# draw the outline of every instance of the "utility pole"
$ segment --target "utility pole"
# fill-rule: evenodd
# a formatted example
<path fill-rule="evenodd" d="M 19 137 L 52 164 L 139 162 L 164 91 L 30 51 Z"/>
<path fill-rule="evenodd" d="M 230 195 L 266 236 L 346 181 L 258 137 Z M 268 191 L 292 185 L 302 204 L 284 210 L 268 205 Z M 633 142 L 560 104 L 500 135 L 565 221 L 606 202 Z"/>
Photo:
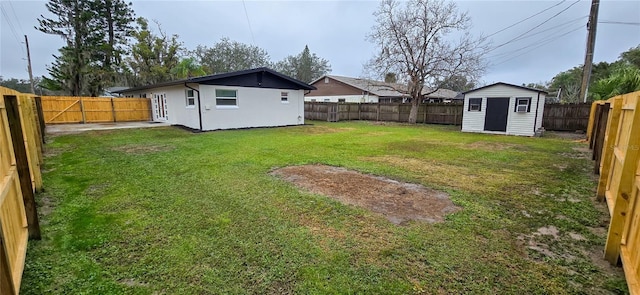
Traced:
<path fill-rule="evenodd" d="M 31 91 L 33 94 L 37 94 L 35 92 L 34 82 L 33 78 L 31 62 L 30 55 L 29 45 L 27 35 L 24 35 L 25 39 L 26 48 L 27 52 L 28 68 L 29 77 L 30 79 Z"/>
<path fill-rule="evenodd" d="M 578 98 L 583 98 L 583 100 L 586 104 L 589 84 L 590 82 L 591 73 L 594 51 L 595 42 L 596 38 L 596 31 L 598 19 L 599 4 L 600 0 L 592 0 L 590 12 L 589 21 L 587 25 L 588 31 L 587 45 L 586 49 L 585 60 L 583 68 L 582 82 Z"/>

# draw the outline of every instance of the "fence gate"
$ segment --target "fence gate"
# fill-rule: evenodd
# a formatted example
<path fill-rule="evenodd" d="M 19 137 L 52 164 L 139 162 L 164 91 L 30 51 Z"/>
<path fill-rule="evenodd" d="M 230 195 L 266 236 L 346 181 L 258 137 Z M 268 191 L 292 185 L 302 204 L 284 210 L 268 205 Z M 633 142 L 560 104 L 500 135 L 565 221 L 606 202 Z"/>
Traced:
<path fill-rule="evenodd" d="M 334 103 L 332 103 L 328 105 L 327 114 L 328 114 L 327 121 L 330 122 L 336 122 L 339 120 L 338 109 L 338 104 Z"/>

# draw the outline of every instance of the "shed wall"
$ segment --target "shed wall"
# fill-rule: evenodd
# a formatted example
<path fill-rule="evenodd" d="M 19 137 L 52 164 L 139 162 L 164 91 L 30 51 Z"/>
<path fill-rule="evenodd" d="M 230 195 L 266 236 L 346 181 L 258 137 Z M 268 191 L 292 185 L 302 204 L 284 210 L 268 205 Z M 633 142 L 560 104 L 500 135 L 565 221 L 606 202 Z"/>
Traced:
<path fill-rule="evenodd" d="M 502 134 L 513 135 L 534 136 L 534 130 L 542 126 L 542 119 L 544 108 L 545 94 L 540 92 L 540 100 L 538 103 L 538 92 L 504 85 L 496 85 L 489 87 L 466 93 L 464 103 L 462 129 L 463 132 L 472 132 L 495 133 L 497 132 L 488 132 L 484 131 L 484 127 L 486 112 L 486 106 L 487 98 L 492 97 L 510 97 L 509 103 L 506 132 Z M 530 112 L 521 113 L 515 112 L 516 97 L 531 97 L 531 105 Z M 481 111 L 469 111 L 468 105 L 470 98 L 482 98 Z M 536 104 L 538 108 L 537 118 L 536 115 Z"/>

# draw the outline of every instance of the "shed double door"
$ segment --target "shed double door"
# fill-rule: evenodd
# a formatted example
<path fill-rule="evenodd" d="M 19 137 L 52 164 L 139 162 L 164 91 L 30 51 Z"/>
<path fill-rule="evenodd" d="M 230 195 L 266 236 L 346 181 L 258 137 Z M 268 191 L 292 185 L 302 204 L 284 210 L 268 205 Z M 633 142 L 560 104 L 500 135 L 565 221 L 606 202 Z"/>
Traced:
<path fill-rule="evenodd" d="M 509 97 L 500 97 L 498 98 L 487 98 L 487 103 L 486 107 L 485 120 L 484 131 L 493 131 L 506 132 L 507 126 L 507 122 L 509 107 Z"/>

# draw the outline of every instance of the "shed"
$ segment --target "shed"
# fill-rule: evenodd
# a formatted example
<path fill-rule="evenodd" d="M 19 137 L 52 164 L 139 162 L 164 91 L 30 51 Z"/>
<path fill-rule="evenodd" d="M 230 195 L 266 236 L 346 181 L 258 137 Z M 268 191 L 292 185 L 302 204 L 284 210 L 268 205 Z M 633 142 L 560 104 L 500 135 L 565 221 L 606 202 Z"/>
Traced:
<path fill-rule="evenodd" d="M 146 97 L 151 99 L 153 121 L 170 123 L 201 131 L 243 128 L 300 125 L 304 124 L 304 92 L 315 89 L 315 87 L 265 67 L 255 69 L 191 78 L 187 79 L 137 87 L 116 91 L 126 97 Z"/>
<path fill-rule="evenodd" d="M 545 100 L 547 92 L 537 89 L 500 82 L 474 89 L 463 93 L 464 97 L 462 132 L 474 132 L 511 135 L 534 136 L 536 132 L 542 130 L 542 122 Z"/>

